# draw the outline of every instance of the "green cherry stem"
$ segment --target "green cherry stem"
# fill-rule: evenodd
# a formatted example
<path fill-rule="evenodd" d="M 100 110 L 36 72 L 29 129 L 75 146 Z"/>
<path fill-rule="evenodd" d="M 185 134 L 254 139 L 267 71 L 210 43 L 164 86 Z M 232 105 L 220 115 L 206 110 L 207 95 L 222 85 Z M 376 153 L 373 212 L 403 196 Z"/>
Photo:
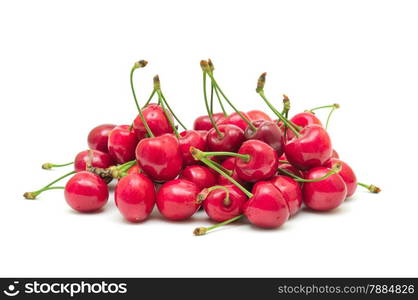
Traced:
<path fill-rule="evenodd" d="M 206 188 L 204 189 L 198 194 L 196 203 L 197 202 L 199 204 L 205 200 L 210 192 L 217 189 L 221 189 L 225 191 L 226 195 L 224 199 L 223 203 L 225 206 L 229 206 L 231 203 L 230 198 L 230 194 L 228 188 L 224 186 L 220 185 L 216 185 L 209 188 Z"/>
<path fill-rule="evenodd" d="M 311 182 L 318 182 L 324 180 L 333 175 L 336 174 L 342 170 L 342 165 L 338 163 L 334 164 L 329 172 L 322 176 L 318 178 L 314 179 L 305 179 L 298 176 L 286 170 L 279 168 L 278 171 L 293 178 L 295 181 L 300 182 L 306 182 L 304 183 Z"/>
<path fill-rule="evenodd" d="M 24 198 L 29 199 L 36 199 L 37 196 L 43 192 L 47 190 L 54 189 L 54 188 L 50 187 L 54 184 L 67 177 L 76 173 L 75 171 L 72 171 L 56 179 L 42 188 L 32 192 L 26 192 L 23 194 Z"/>
<path fill-rule="evenodd" d="M 213 225 L 209 227 L 199 227 L 195 229 L 194 228 L 193 234 L 197 236 L 205 235 L 207 232 L 217 228 L 231 223 L 234 222 L 243 217 L 243 215 L 242 214 L 237 216 L 223 222 Z"/>
<path fill-rule="evenodd" d="M 160 87 L 159 89 L 159 94 L 161 98 L 161 102 L 165 102 L 164 103 L 167 107 L 170 112 L 180 125 L 184 130 L 188 130 L 187 129 L 186 127 L 176 115 L 170 106 L 163 93 Z"/>
<path fill-rule="evenodd" d="M 42 169 L 48 170 L 53 168 L 62 167 L 68 166 L 73 164 L 75 162 L 68 162 L 70 163 L 61 164 L 45 163 L 42 165 Z"/>
<path fill-rule="evenodd" d="M 148 125 L 143 115 L 137 99 L 133 82 L 133 75 L 136 69 L 145 67 L 147 64 L 148 63 L 144 60 L 142 60 L 137 62 L 136 62 L 132 68 L 130 74 L 130 83 L 132 92 L 137 109 L 141 120 L 147 132 L 149 137 L 155 137 Z"/>
<path fill-rule="evenodd" d="M 249 154 L 241 154 L 233 152 L 202 152 L 202 156 L 205 158 L 213 156 L 229 156 L 236 157 L 240 158 L 244 160 L 244 162 L 248 162 L 250 159 L 251 158 Z"/>
<path fill-rule="evenodd" d="M 208 114 L 208 116 L 213 127 L 217 133 L 219 137 L 223 137 L 223 135 L 220 131 L 216 123 L 213 118 L 213 116 L 210 109 L 207 97 L 206 82 L 207 73 L 205 69 L 207 68 L 207 62 L 202 60 L 201 62 L 201 66 L 203 73 L 203 90 L 205 106 Z"/>
<path fill-rule="evenodd" d="M 289 162 L 285 160 L 279 160 L 279 163 L 284 164 L 289 164 Z"/>
<path fill-rule="evenodd" d="M 356 183 L 360 186 L 361 186 L 367 189 L 372 193 L 377 193 L 381 192 L 381 189 L 378 187 L 372 184 L 370 185 L 368 185 L 360 182 Z"/>
<path fill-rule="evenodd" d="M 151 101 L 156 92 L 154 88 L 146 103 L 144 104 L 143 109 L 147 107 Z"/>
<path fill-rule="evenodd" d="M 340 107 L 339 106 L 338 104 L 334 104 L 334 105 L 328 115 L 326 122 L 325 128 L 327 131 L 329 123 L 331 116 L 336 109 Z"/>
<path fill-rule="evenodd" d="M 218 102 L 220 106 L 224 116 L 227 117 L 228 117 L 228 115 L 223 104 L 223 102 L 221 98 L 217 89 L 214 89 L 214 86 L 211 80 L 211 87 L 212 91 L 214 90 L 218 100 Z M 213 75 L 214 67 L 213 63 L 212 63 L 211 59 L 208 59 L 207 63 L 208 63 L 210 73 Z M 213 110 L 211 110 L 212 112 L 213 114 Z M 211 96 L 212 98 L 212 93 Z"/>
<path fill-rule="evenodd" d="M 174 132 L 177 138 L 180 138 L 180 135 L 171 117 L 170 116 L 168 111 L 165 107 L 165 102 L 162 99 L 160 90 L 157 90 L 157 92 L 159 99 L 163 101 L 160 101 L 160 104 L 166 116 L 168 121 Z"/>

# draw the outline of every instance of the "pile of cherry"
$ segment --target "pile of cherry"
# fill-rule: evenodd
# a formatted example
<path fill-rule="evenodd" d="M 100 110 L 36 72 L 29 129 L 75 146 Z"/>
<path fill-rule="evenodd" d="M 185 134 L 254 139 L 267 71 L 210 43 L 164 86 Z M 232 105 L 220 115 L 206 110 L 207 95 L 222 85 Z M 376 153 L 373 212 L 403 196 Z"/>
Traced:
<path fill-rule="evenodd" d="M 253 110 L 246 113 L 238 110 L 227 97 L 214 77 L 214 66 L 210 60 L 201 62 L 203 77 L 203 95 L 207 115 L 196 118 L 193 130 L 188 130 L 174 113 L 162 92 L 158 76 L 154 76 L 154 88 L 147 102 L 141 107 L 138 102 L 134 86 L 133 77 L 135 70 L 145 67 L 148 63 L 142 60 L 135 63 L 130 74 L 130 83 L 138 114 L 131 125 L 100 125 L 91 130 L 88 136 L 89 149 L 78 153 L 73 162 L 62 164 L 45 163 L 42 168 L 48 169 L 73 165 L 75 169 L 38 190 L 23 194 L 26 199 L 34 199 L 44 191 L 63 188 L 66 201 L 74 210 L 84 213 L 100 210 L 107 203 L 109 195 L 108 185 L 113 179 L 117 180 L 114 195 L 116 205 L 123 217 L 132 222 L 143 222 L 149 217 L 155 205 L 162 216 L 170 220 L 183 220 L 191 217 L 202 206 L 208 217 L 217 223 L 213 226 L 196 228 L 193 234 L 202 235 L 208 231 L 244 217 L 253 225 L 265 228 L 277 228 L 298 212 L 303 204 L 309 209 L 317 211 L 328 211 L 336 208 L 355 193 L 357 186 L 362 186 L 374 193 L 381 191 L 378 187 L 357 182 L 356 175 L 347 163 L 340 160 L 332 146 L 330 137 L 326 130 L 332 112 L 340 106 L 336 104 L 322 106 L 288 117 L 290 106 L 289 98 L 284 95 L 283 106 L 280 110 L 273 106 L 264 94 L 265 72 L 259 77 L 256 90 L 269 109 L 278 117 L 274 121 L 265 113 L 259 110 Z M 325 128 L 313 112 L 318 109 L 330 109 Z M 68 176 L 72 176 L 64 186 L 55 186 L 57 182 Z M 215 103 L 222 109 L 221 113 L 213 113 Z M 227 114 L 226 104 L 233 109 L 233 113 Z"/>

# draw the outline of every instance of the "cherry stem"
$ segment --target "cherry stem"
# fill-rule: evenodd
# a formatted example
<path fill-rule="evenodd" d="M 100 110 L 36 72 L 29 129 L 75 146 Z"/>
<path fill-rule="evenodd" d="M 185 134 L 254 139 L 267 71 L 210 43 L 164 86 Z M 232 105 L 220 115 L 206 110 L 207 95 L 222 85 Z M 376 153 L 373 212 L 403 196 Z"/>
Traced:
<path fill-rule="evenodd" d="M 151 101 L 156 92 L 154 88 L 146 103 L 144 104 L 143 109 L 146 108 Z"/>
<path fill-rule="evenodd" d="M 130 74 L 130 82 L 131 88 L 136 106 L 137 107 L 140 118 L 147 132 L 149 137 L 155 137 L 148 125 L 142 113 L 142 111 L 139 105 L 135 91 L 134 85 L 133 82 L 133 75 L 136 69 L 145 67 L 147 64 L 147 62 L 143 60 L 136 62 L 132 68 Z"/>
<path fill-rule="evenodd" d="M 200 227 L 196 228 L 193 232 L 194 235 L 199 236 L 204 235 L 209 231 L 236 221 L 237 220 L 243 217 L 243 214 L 237 216 L 223 222 L 213 225 L 209 227 Z"/>
<path fill-rule="evenodd" d="M 266 97 L 263 90 L 265 81 L 266 73 L 264 73 L 259 77 L 257 86 L 256 91 L 258 93 L 268 106 L 273 112 L 284 124 L 286 126 L 298 137 L 300 136 L 298 130 L 301 129 L 297 127 L 284 117 L 271 103 Z"/>
<path fill-rule="evenodd" d="M 212 160 L 211 162 L 220 169 L 226 173 L 231 176 L 233 172 L 234 171 L 230 170 L 227 169 L 217 162 Z"/>
<path fill-rule="evenodd" d="M 213 114 L 212 114 L 208 103 L 206 87 L 206 79 L 207 73 L 202 65 L 204 61 L 202 61 L 201 64 L 203 72 L 203 87 L 204 99 L 207 112 L 211 123 L 213 127 L 217 133 L 219 137 L 223 137 L 223 135 L 220 131 L 216 123 L 213 118 Z"/>
<path fill-rule="evenodd" d="M 286 170 L 279 168 L 278 171 L 283 173 L 293 178 L 295 181 L 300 182 L 318 182 L 324 180 L 333 175 L 336 174 L 342 170 L 342 165 L 339 163 L 335 163 L 337 164 L 334 164 L 329 172 L 322 176 L 318 178 L 314 179 L 305 179 L 298 176 Z"/>
<path fill-rule="evenodd" d="M 329 112 L 326 122 L 325 128 L 327 131 L 329 123 L 331 116 L 333 113 L 339 106 L 338 107 L 334 105 L 330 112 Z"/>
<path fill-rule="evenodd" d="M 289 162 L 285 160 L 279 160 L 279 163 L 285 164 L 289 164 Z"/>
<path fill-rule="evenodd" d="M 336 103 L 334 104 L 321 106 L 310 109 L 307 111 L 312 113 L 316 110 L 318 110 L 328 108 L 338 108 L 340 107 L 339 104 Z"/>
<path fill-rule="evenodd" d="M 75 162 L 68 162 L 70 163 L 61 164 L 45 163 L 42 165 L 42 169 L 48 170 L 52 168 L 63 167 L 68 166 L 73 164 Z"/>
<path fill-rule="evenodd" d="M 56 179 L 42 188 L 38 190 L 31 192 L 25 192 L 23 196 L 27 199 L 36 199 L 37 196 L 43 192 L 47 190 L 53 189 L 51 186 L 56 183 L 65 178 L 71 175 L 76 173 L 76 171 L 72 171 Z"/>
<path fill-rule="evenodd" d="M 211 160 L 204 157 L 204 152 L 203 152 L 196 148 L 190 146 L 190 150 L 192 155 L 196 160 L 200 160 L 201 161 L 206 165 L 216 171 L 227 179 L 236 186 L 245 194 L 250 198 L 254 195 L 246 189 L 234 179 L 229 175 L 221 169 L 216 166 Z"/>
<path fill-rule="evenodd" d="M 87 167 L 87 171 L 88 171 L 97 175 L 103 179 L 110 179 L 114 178 L 118 179 L 123 177 L 127 175 L 127 171 L 136 164 L 136 160 L 133 160 L 117 166 L 113 166 L 106 168 Z"/>
<path fill-rule="evenodd" d="M 236 157 L 240 158 L 244 160 L 244 162 L 249 162 L 250 158 L 251 158 L 249 154 L 241 154 L 233 152 L 201 152 L 203 153 L 203 157 L 208 158 L 206 157 L 217 156 L 227 156 Z"/>
<path fill-rule="evenodd" d="M 157 91 L 158 97 L 160 101 L 160 104 L 168 121 L 174 132 L 177 138 L 180 138 L 180 135 L 174 123 L 169 114 L 169 113 L 165 107 L 165 103 L 162 99 L 160 90 L 158 89 Z"/>
<path fill-rule="evenodd" d="M 361 186 L 367 189 L 372 193 L 377 193 L 381 192 L 381 189 L 378 187 L 372 184 L 370 185 L 368 185 L 360 182 L 356 183 L 360 186 Z"/>
<path fill-rule="evenodd" d="M 213 90 L 215 90 L 216 95 L 220 106 L 222 110 L 224 116 L 227 117 L 228 115 L 223 104 L 223 102 L 221 98 L 217 89 L 214 89 L 214 87 L 214 86 L 211 80 L 211 92 L 213 92 Z M 212 62 L 211 59 L 208 59 L 207 64 L 209 68 L 207 69 L 213 76 L 214 66 Z M 211 108 L 212 113 L 213 113 L 213 109 Z M 212 98 L 212 93 L 211 95 Z"/>
<path fill-rule="evenodd" d="M 223 204 L 225 206 L 229 206 L 231 203 L 230 198 L 230 194 L 228 188 L 224 186 L 220 185 L 216 185 L 209 188 L 206 188 L 204 189 L 198 194 L 196 203 L 197 202 L 199 204 L 207 198 L 208 194 L 214 190 L 219 189 L 221 189 L 225 191 L 226 195 L 224 199 Z"/>

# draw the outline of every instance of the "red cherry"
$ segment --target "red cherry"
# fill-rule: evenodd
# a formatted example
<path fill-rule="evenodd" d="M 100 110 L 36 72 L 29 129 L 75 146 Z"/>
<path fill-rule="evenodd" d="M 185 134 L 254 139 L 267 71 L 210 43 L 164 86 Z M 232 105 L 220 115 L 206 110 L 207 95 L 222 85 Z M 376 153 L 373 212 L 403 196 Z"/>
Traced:
<path fill-rule="evenodd" d="M 320 120 L 313 113 L 309 112 L 303 112 L 297 114 L 290 119 L 291 122 L 296 125 L 302 128 L 304 128 L 311 125 L 317 125 L 323 127 L 323 126 Z M 288 140 L 292 139 L 295 135 L 291 130 L 287 130 L 286 137 L 287 141 Z"/>
<path fill-rule="evenodd" d="M 276 151 L 271 147 L 267 144 L 261 141 L 257 140 L 250 140 L 243 143 L 239 149 L 238 154 L 243 155 L 247 155 L 248 159 L 241 158 L 237 158 L 236 161 L 235 169 L 239 177 L 246 181 L 251 182 L 256 182 L 261 180 L 265 180 L 270 178 L 277 172 L 278 164 L 278 157 Z"/>
<path fill-rule="evenodd" d="M 138 142 L 138 138 L 134 131 L 130 129 L 130 125 L 120 125 L 111 130 L 109 134 L 109 141 L 108 143 L 109 153 L 117 163 L 121 164 L 135 159 L 135 149 Z"/>
<path fill-rule="evenodd" d="M 331 140 L 326 130 L 318 125 L 313 125 L 303 128 L 300 132 L 300 137 L 296 136 L 285 144 L 285 153 L 288 161 L 294 166 L 301 170 L 305 170 L 323 165 L 331 156 L 332 150 Z"/>
<path fill-rule="evenodd" d="M 262 111 L 258 110 L 252 110 L 248 112 L 247 111 L 247 116 L 249 117 L 251 121 L 263 120 L 268 121 L 272 121 L 272 120 L 267 114 Z"/>
<path fill-rule="evenodd" d="M 343 180 L 345 183 L 347 187 L 347 197 L 351 197 L 355 192 L 357 188 L 357 179 L 355 174 L 351 167 L 346 163 L 340 160 L 341 159 L 331 158 L 324 166 L 324 167 L 331 168 L 334 164 L 339 163 L 343 166 L 341 170 L 338 174 Z"/>
<path fill-rule="evenodd" d="M 197 196 L 200 190 L 196 184 L 184 179 L 176 179 L 165 183 L 161 186 L 157 194 L 157 207 L 161 214 L 166 218 L 172 220 L 182 220 L 191 217 L 198 209 L 200 205 L 197 201 Z"/>
<path fill-rule="evenodd" d="M 100 168 L 107 168 L 113 165 L 113 160 L 111 156 L 107 153 L 102 152 L 97 150 L 86 150 L 77 154 L 74 161 L 74 168 L 76 172 L 85 171 L 86 171 L 87 167 L 87 163 L 91 163 L 92 168 L 93 167 Z"/>
<path fill-rule="evenodd" d="M 244 141 L 245 140 L 244 133 L 241 128 L 234 125 L 219 125 L 218 128 L 222 135 L 220 137 L 214 128 L 209 131 L 207 137 L 207 147 L 209 151 L 223 151 L 234 152 L 239 149 L 239 148 Z"/>
<path fill-rule="evenodd" d="M 95 150 L 96 150 L 107 153 L 108 151 L 108 140 L 109 132 L 117 125 L 109 124 L 104 124 L 96 127 L 91 130 L 88 135 L 88 145 L 90 149 Z"/>
<path fill-rule="evenodd" d="M 208 131 L 213 128 L 212 124 L 208 115 L 203 115 L 205 116 L 199 116 L 194 122 L 193 130 L 204 130 Z M 222 114 L 224 113 L 214 113 L 213 116 L 215 123 L 222 122 L 225 118 L 226 117 Z"/>
<path fill-rule="evenodd" d="M 156 104 L 150 104 L 145 107 L 142 111 L 143 116 L 151 131 L 155 136 L 159 136 L 168 133 L 173 133 L 173 130 L 165 114 L 163 109 L 160 105 Z M 146 129 L 139 115 L 135 119 L 133 123 L 133 127 L 135 132 L 139 139 L 143 139 L 147 133 Z M 167 112 L 172 120 L 172 115 L 167 111 Z"/>
<path fill-rule="evenodd" d="M 280 191 L 283 195 L 288 204 L 290 215 L 291 216 L 295 215 L 300 209 L 302 204 L 302 192 L 299 183 L 293 179 L 287 176 L 278 175 L 274 177 L 271 181 Z"/>
<path fill-rule="evenodd" d="M 166 134 L 156 137 L 142 139 L 138 144 L 135 152 L 136 154 L 136 160 L 142 169 L 152 180 L 160 182 L 171 180 L 175 178 L 180 172 L 183 165 L 181 152 L 178 139 L 173 134 Z"/>
<path fill-rule="evenodd" d="M 146 174 L 142 173 L 142 170 L 138 164 L 136 164 L 130 168 L 127 172 L 127 174 L 134 174 L 141 173 L 145 175 L 146 177 Z"/>
<path fill-rule="evenodd" d="M 289 172 L 299 177 L 303 178 L 305 177 L 304 173 L 293 166 L 289 164 L 281 164 L 280 163 L 279 168 Z M 298 183 L 301 185 L 302 185 L 302 183 Z M 280 176 L 280 171 L 279 174 Z"/>
<path fill-rule="evenodd" d="M 332 152 L 331 158 L 335 158 L 339 159 L 339 155 L 337 151 L 333 149 Z"/>
<path fill-rule="evenodd" d="M 244 133 L 246 139 L 249 140 L 253 139 L 256 140 L 260 140 L 266 143 L 272 147 L 276 151 L 279 156 L 283 154 L 284 148 L 284 140 L 283 133 L 276 123 L 269 121 L 259 120 L 251 122 L 258 130 L 254 130 L 248 126 Z"/>
<path fill-rule="evenodd" d="M 235 169 L 236 159 L 235 157 L 229 157 L 223 161 L 221 165 L 222 165 L 222 167 L 232 172 L 231 177 L 235 180 L 240 184 L 245 186 L 247 184 L 244 180 L 239 177 Z M 217 175 L 218 183 L 220 185 L 227 185 L 232 183 L 226 178 L 220 174 Z"/>
<path fill-rule="evenodd" d="M 154 185 L 148 177 L 142 174 L 137 173 L 135 174 L 131 174 L 121 178 L 116 186 L 115 193 L 115 203 L 122 215 L 130 222 L 140 222 L 146 220 L 151 213 L 155 203 L 155 190 Z"/>
<path fill-rule="evenodd" d="M 248 125 L 241 117 L 237 112 L 235 112 L 231 114 L 223 120 L 222 121 L 218 121 L 217 124 L 221 125 L 223 124 L 227 124 L 234 125 L 240 128 L 244 131 L 247 127 Z M 246 113 L 242 112 L 241 113 L 242 115 L 248 119 L 250 119 L 249 117 Z"/>
<path fill-rule="evenodd" d="M 207 188 L 213 186 L 217 184 L 217 178 L 216 176 L 211 169 L 208 168 L 200 165 L 191 165 L 186 167 L 185 167 L 181 173 L 180 174 L 179 178 L 188 180 L 196 184 L 197 185 L 199 189 Z"/>
<path fill-rule="evenodd" d="M 201 135 L 205 142 L 205 146 L 206 148 L 206 143 L 208 132 L 207 130 L 194 130 L 197 132 Z"/>
<path fill-rule="evenodd" d="M 253 195 L 244 205 L 244 214 L 253 225 L 265 228 L 277 228 L 287 221 L 290 215 L 289 209 L 286 201 L 283 195 L 271 182 L 261 181 L 255 184 L 252 191 Z"/>
<path fill-rule="evenodd" d="M 197 131 L 193 130 L 188 130 L 180 133 L 179 141 L 180 149 L 182 154 L 183 160 L 183 164 L 186 165 L 190 165 L 198 162 L 192 157 L 192 156 L 190 152 L 190 147 L 194 147 L 200 150 L 204 151 L 206 147 L 206 139 L 203 138 L 201 133 Z"/>
<path fill-rule="evenodd" d="M 105 181 L 98 176 L 90 172 L 82 171 L 83 172 L 76 173 L 66 184 L 64 192 L 65 198 L 68 204 L 75 210 L 81 212 L 92 212 L 98 210 L 104 206 L 107 202 L 109 194 L 107 185 L 106 185 Z"/>
<path fill-rule="evenodd" d="M 323 180 L 315 182 L 305 182 L 302 189 L 304 204 L 314 210 L 325 211 L 334 209 L 343 203 L 347 194 L 347 187 L 340 175 L 336 174 L 334 174 Z M 327 174 L 331 170 L 324 167 L 318 167 L 310 170 L 306 173 L 306 179 L 317 179 Z"/>
<path fill-rule="evenodd" d="M 215 189 L 209 192 L 205 198 L 203 202 L 203 206 L 205 211 L 209 217 L 211 219 L 218 222 L 222 222 L 237 216 L 241 214 L 243 205 L 247 200 L 246 195 L 238 188 L 234 185 L 230 184 L 223 187 L 228 190 L 229 194 L 229 198 L 226 198 L 227 194 L 225 190 L 220 188 Z"/>

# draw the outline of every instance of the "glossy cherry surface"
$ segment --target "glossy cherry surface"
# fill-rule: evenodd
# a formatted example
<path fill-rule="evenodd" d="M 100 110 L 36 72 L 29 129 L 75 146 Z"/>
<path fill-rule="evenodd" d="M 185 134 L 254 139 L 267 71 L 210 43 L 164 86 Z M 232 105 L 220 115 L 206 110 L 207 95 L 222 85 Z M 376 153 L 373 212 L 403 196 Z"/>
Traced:
<path fill-rule="evenodd" d="M 236 158 L 234 157 L 229 157 L 226 159 L 221 163 L 222 167 L 232 172 L 230 176 L 240 184 L 244 186 L 248 185 L 247 184 L 244 180 L 239 177 L 235 169 L 236 162 Z M 222 185 L 226 185 L 231 184 L 231 182 L 223 176 L 220 174 L 217 175 L 218 184 Z"/>
<path fill-rule="evenodd" d="M 156 198 L 154 185 L 148 177 L 142 174 L 137 173 L 128 175 L 120 179 L 115 189 L 115 203 L 119 210 L 126 220 L 133 222 L 140 222 L 146 220 L 150 215 L 155 204 Z"/>
<path fill-rule="evenodd" d="M 300 132 L 300 136 L 293 138 L 285 144 L 285 152 L 287 160 L 294 166 L 302 170 L 306 170 L 315 167 L 321 166 L 331 157 L 332 151 L 331 139 L 325 129 L 317 125 L 304 127 Z"/>
<path fill-rule="evenodd" d="M 300 127 L 304 128 L 311 125 L 317 125 L 322 127 L 323 126 L 321 122 L 316 116 L 316 115 L 310 112 L 303 112 L 295 115 L 289 120 L 299 127 Z M 287 130 L 286 138 L 289 139 L 287 140 L 291 139 L 295 136 L 294 134 L 291 130 Z"/>
<path fill-rule="evenodd" d="M 117 164 L 121 164 L 135 159 L 135 149 L 137 144 L 139 140 L 137 136 L 133 130 L 130 130 L 130 125 L 119 125 L 110 131 L 109 136 L 109 140 L 108 145 L 109 153 Z"/>
<path fill-rule="evenodd" d="M 236 158 L 236 162 L 235 169 L 239 177 L 245 181 L 250 182 L 256 182 L 262 180 L 270 179 L 277 172 L 278 164 L 278 156 L 275 150 L 267 144 L 261 141 L 257 140 L 250 140 L 243 143 L 238 152 L 239 154 L 244 155 L 249 155 L 249 159 L 248 161 L 242 158 Z"/>
<path fill-rule="evenodd" d="M 204 130 L 208 131 L 213 128 L 212 124 L 208 115 L 203 115 L 205 116 L 199 116 L 199 117 L 195 119 L 193 127 L 194 130 Z M 225 118 L 224 114 L 222 113 L 215 113 L 214 112 L 213 117 L 215 123 L 222 122 Z"/>
<path fill-rule="evenodd" d="M 89 132 L 88 137 L 88 145 L 90 149 L 95 150 L 96 150 L 107 153 L 108 151 L 108 138 L 110 131 L 117 125 L 109 124 L 103 124 L 94 128 Z"/>
<path fill-rule="evenodd" d="M 113 165 L 114 163 L 113 158 L 107 153 L 96 150 L 86 150 L 77 154 L 74 161 L 74 168 L 75 172 L 86 171 L 87 165 L 87 163 L 91 163 L 92 168 L 93 167 L 102 168 L 107 168 Z"/>
<path fill-rule="evenodd" d="M 219 151 L 236 152 L 245 140 L 244 133 L 242 129 L 234 125 L 219 125 L 218 127 L 220 132 L 223 134 L 220 137 L 214 128 L 209 131 L 207 137 L 207 149 L 210 151 Z"/>
<path fill-rule="evenodd" d="M 203 151 L 205 151 L 206 147 L 206 140 L 207 139 L 203 138 L 202 134 L 195 130 L 188 130 L 180 133 L 179 144 L 183 159 L 183 164 L 185 165 L 189 165 L 194 164 L 197 162 L 193 157 L 190 152 L 190 147 L 193 147 Z"/>
<path fill-rule="evenodd" d="M 302 203 L 302 191 L 298 182 L 291 178 L 287 176 L 278 175 L 272 178 L 271 182 L 280 190 L 285 199 L 287 203 L 289 208 L 290 216 L 294 215 L 300 210 Z"/>
<path fill-rule="evenodd" d="M 152 180 L 160 182 L 171 180 L 175 178 L 180 172 L 183 165 L 182 158 L 182 154 L 180 150 L 178 138 L 171 134 L 166 134 L 156 137 L 142 139 L 138 144 L 135 152 L 136 154 L 136 159 L 141 168 Z"/>
<path fill-rule="evenodd" d="M 231 114 L 223 120 L 222 121 L 218 121 L 217 124 L 221 125 L 222 124 L 227 124 L 234 125 L 240 128 L 244 131 L 247 127 L 248 125 L 241 117 L 238 113 L 235 112 Z M 248 119 L 246 120 L 250 120 L 250 118 L 246 113 L 242 112 L 241 113 L 242 115 Z"/>
<path fill-rule="evenodd" d="M 255 139 L 256 140 L 260 140 L 266 143 L 272 147 L 276 151 L 279 156 L 283 154 L 284 150 L 284 138 L 282 130 L 277 126 L 277 124 L 271 121 L 259 120 L 251 122 L 258 130 L 253 130 L 250 126 L 245 130 L 244 135 L 247 140 Z"/>
<path fill-rule="evenodd" d="M 160 105 L 156 104 L 150 104 L 145 107 L 142 111 L 143 116 L 151 131 L 155 136 L 159 136 L 168 133 L 173 133 L 173 130 L 165 114 L 163 109 Z M 147 132 L 141 119 L 139 115 L 134 119 L 133 126 L 135 132 L 140 140 L 146 136 Z M 168 113 L 171 119 L 173 118 L 169 112 Z"/>
<path fill-rule="evenodd" d="M 70 207 L 77 211 L 82 212 L 91 212 L 96 211 L 103 207 L 107 203 L 108 199 L 109 193 L 107 185 L 103 179 L 96 175 L 90 172 L 82 171 L 83 172 L 76 173 L 67 183 L 65 187 L 64 194 L 66 201 Z"/>
<path fill-rule="evenodd" d="M 253 225 L 265 228 L 275 228 L 279 227 L 287 221 L 290 215 L 289 209 L 286 201 L 282 193 L 270 182 L 260 181 L 255 184 L 252 191 L 253 195 L 244 205 L 244 214 Z"/>
<path fill-rule="evenodd" d="M 198 186 L 199 189 L 207 188 L 213 186 L 217 184 L 217 177 L 213 172 L 211 169 L 201 165 L 191 165 L 185 167 L 180 174 L 179 178 L 188 180 L 194 183 Z"/>
<path fill-rule="evenodd" d="M 197 201 L 197 196 L 200 191 L 196 184 L 184 179 L 174 179 L 176 180 L 169 181 L 163 184 L 160 188 L 157 194 L 157 206 L 160 213 L 166 218 L 172 220 L 182 220 L 191 217 L 198 209 L 200 205 Z"/>
<path fill-rule="evenodd" d="M 258 110 L 252 110 L 248 112 L 247 113 L 247 114 L 251 121 L 263 120 L 268 121 L 272 121 L 272 120 L 267 114 L 262 111 Z"/>
<path fill-rule="evenodd" d="M 227 192 L 223 189 L 215 189 L 208 194 L 203 202 L 203 206 L 206 213 L 209 217 L 211 219 L 218 222 L 222 222 L 232 218 L 241 214 L 243 210 L 243 205 L 248 199 L 244 193 L 238 188 L 234 185 L 230 184 L 223 186 L 228 189 L 229 195 L 229 199 L 230 200 L 226 201 Z"/>
<path fill-rule="evenodd" d="M 357 188 L 357 179 L 355 174 L 351 167 L 348 164 L 341 160 L 336 158 L 331 158 L 324 166 L 328 168 L 332 168 L 333 164 L 340 163 L 342 167 L 341 171 L 338 174 L 343 180 L 345 182 L 347 189 L 347 197 L 351 197 L 355 192 Z"/>
<path fill-rule="evenodd" d="M 322 211 L 326 211 L 334 209 L 343 203 L 347 194 L 347 187 L 340 175 L 334 174 L 326 179 L 316 182 L 305 182 L 302 189 L 303 199 L 306 206 L 314 210 Z M 317 179 L 327 174 L 331 170 L 325 167 L 317 167 L 306 172 L 306 179 Z"/>

